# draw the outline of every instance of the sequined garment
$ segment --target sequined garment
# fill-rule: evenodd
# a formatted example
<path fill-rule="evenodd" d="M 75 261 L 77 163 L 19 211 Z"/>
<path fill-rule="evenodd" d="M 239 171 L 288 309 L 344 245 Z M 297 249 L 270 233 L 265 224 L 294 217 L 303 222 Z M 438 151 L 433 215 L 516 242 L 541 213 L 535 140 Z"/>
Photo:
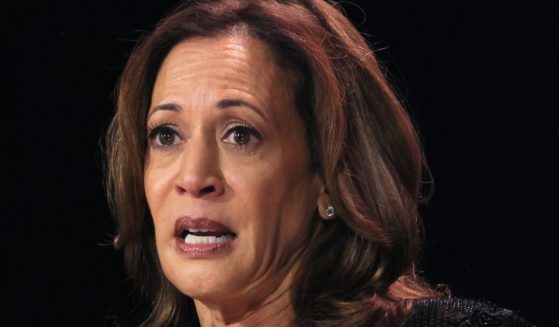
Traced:
<path fill-rule="evenodd" d="M 448 326 L 469 327 L 534 327 L 534 325 L 528 322 L 512 311 L 498 307 L 489 302 L 485 302 L 461 299 L 428 299 L 414 302 L 414 310 L 405 323 L 404 327 Z"/>

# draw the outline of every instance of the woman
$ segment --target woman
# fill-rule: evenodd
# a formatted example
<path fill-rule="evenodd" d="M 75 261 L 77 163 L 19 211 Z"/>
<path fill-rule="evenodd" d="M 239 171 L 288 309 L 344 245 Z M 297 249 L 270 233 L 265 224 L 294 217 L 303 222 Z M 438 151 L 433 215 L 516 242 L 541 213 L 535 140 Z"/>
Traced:
<path fill-rule="evenodd" d="M 115 245 L 122 249 L 129 274 L 153 300 L 153 309 L 145 326 L 231 326 L 388 326 L 451 323 L 471 318 L 478 309 L 487 312 L 494 307 L 470 302 L 431 300 L 444 295 L 428 287 L 414 274 L 414 263 L 420 250 L 421 228 L 416 206 L 425 197 L 420 192 L 422 172 L 426 172 L 420 145 L 410 119 L 387 83 L 373 54 L 356 29 L 335 7 L 323 0 L 263 1 L 190 1 L 166 17 L 132 54 L 120 81 L 117 112 L 108 134 L 108 189 L 119 227 Z M 493 321 L 520 321 L 507 310 Z M 430 316 L 453 311 L 450 320 L 430 320 Z"/>

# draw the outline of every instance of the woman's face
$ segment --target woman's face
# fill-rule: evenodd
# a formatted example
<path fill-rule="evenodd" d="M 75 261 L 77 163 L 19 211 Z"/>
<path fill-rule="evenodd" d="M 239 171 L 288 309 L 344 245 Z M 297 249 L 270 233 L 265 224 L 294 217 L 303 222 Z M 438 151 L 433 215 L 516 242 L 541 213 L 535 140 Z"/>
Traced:
<path fill-rule="evenodd" d="M 291 75 L 277 66 L 269 48 L 260 41 L 246 36 L 223 36 L 208 38 L 191 38 L 175 46 L 165 59 L 157 75 L 147 122 L 149 142 L 145 170 L 145 191 L 155 227 L 156 245 L 161 265 L 166 276 L 180 291 L 198 300 L 215 303 L 262 299 L 288 284 L 298 263 L 316 206 L 320 185 L 318 176 L 311 170 L 303 123 L 295 108 Z"/>

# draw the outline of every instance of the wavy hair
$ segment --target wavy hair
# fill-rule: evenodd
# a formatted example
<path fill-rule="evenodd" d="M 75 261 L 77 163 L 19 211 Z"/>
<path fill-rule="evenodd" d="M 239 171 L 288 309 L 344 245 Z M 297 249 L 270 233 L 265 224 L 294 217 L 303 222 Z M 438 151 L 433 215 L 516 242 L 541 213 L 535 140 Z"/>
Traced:
<path fill-rule="evenodd" d="M 143 185 L 144 163 L 147 144 L 145 128 L 152 90 L 159 67 L 170 50 L 181 41 L 194 36 L 210 37 L 228 33 L 245 33 L 267 44 L 274 54 L 278 65 L 293 74 L 296 106 L 306 128 L 308 147 L 314 169 L 320 174 L 338 214 L 337 221 L 325 221 L 315 217 L 300 270 L 292 292 L 292 302 L 295 315 L 294 326 L 392 326 L 401 324 L 411 309 L 411 300 L 441 295 L 421 281 L 415 274 L 414 264 L 421 248 L 421 223 L 418 213 L 422 172 L 427 171 L 419 140 L 410 118 L 389 85 L 373 52 L 361 35 L 335 5 L 323 0 L 197 0 L 184 3 L 162 20 L 152 32 L 140 42 L 129 59 L 118 85 L 117 111 L 107 133 L 107 193 L 119 228 L 114 246 L 123 250 L 125 265 L 129 274 L 153 301 L 151 313 L 144 326 L 198 325 L 192 299 L 180 293 L 164 276 L 156 253 L 153 223 L 148 210 Z"/>

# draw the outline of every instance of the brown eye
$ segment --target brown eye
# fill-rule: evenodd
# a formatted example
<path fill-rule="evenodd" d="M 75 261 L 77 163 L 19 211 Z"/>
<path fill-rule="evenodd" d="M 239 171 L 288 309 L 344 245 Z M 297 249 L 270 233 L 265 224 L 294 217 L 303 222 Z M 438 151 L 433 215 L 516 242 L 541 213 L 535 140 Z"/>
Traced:
<path fill-rule="evenodd" d="M 245 146 L 250 144 L 256 142 L 261 139 L 260 134 L 253 128 L 246 126 L 237 126 L 228 130 L 226 135 L 224 138 L 224 142 L 232 144 L 238 146 Z"/>
<path fill-rule="evenodd" d="M 248 130 L 245 128 L 236 128 L 234 132 L 233 130 L 233 138 L 236 144 L 241 145 L 243 145 L 249 142 L 250 138 L 250 134 Z"/>
<path fill-rule="evenodd" d="M 158 139 L 159 143 L 160 144 L 164 146 L 172 145 L 173 144 L 174 136 L 173 134 L 167 132 L 163 132 L 158 135 Z"/>
<path fill-rule="evenodd" d="M 171 128 L 167 126 L 160 126 L 151 131 L 149 135 L 150 142 L 156 147 L 168 147 L 173 145 L 178 142 L 178 136 L 176 132 Z"/>

